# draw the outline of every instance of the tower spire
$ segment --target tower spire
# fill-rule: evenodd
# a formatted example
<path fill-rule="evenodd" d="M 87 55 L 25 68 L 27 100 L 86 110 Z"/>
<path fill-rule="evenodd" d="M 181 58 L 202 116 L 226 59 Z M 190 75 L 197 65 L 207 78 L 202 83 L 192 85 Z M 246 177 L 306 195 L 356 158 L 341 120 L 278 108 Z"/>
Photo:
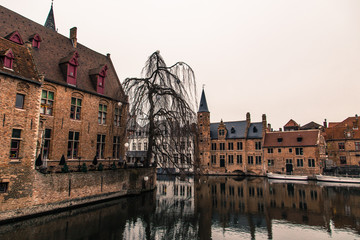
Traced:
<path fill-rule="evenodd" d="M 46 27 L 55 31 L 56 31 L 55 22 L 54 14 L 53 9 L 53 0 L 52 1 L 51 6 L 48 16 L 44 25 Z"/>
<path fill-rule="evenodd" d="M 203 88 L 200 102 L 199 111 L 197 112 L 209 112 L 206 99 L 204 90 Z"/>

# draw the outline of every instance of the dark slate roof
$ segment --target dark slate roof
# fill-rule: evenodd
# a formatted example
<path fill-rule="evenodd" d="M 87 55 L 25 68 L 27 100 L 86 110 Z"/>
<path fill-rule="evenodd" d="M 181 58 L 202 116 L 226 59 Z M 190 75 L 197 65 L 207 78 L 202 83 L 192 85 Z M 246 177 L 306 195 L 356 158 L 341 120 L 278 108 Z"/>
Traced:
<path fill-rule="evenodd" d="M 248 135 L 246 136 L 245 137 L 246 132 L 247 122 L 245 121 L 235 121 L 231 122 L 224 122 L 225 126 L 226 126 L 227 132 L 226 139 L 230 139 L 249 138 L 262 138 L 262 124 L 261 122 L 255 123 L 251 123 L 249 129 Z M 211 139 L 218 139 L 218 127 L 220 123 L 211 123 L 210 126 L 210 135 Z M 254 127 L 257 129 L 255 133 L 254 131 Z"/>
<path fill-rule="evenodd" d="M 302 130 L 317 129 L 321 128 L 323 126 L 319 124 L 314 122 L 315 121 L 312 121 L 308 123 L 301 127 L 299 128 Z"/>
<path fill-rule="evenodd" d="M 3 61 L 0 61 L 0 72 L 3 73 L 18 77 L 25 78 L 24 80 L 29 80 L 34 81 L 40 84 L 38 77 L 38 73 L 29 50 L 25 46 L 17 44 L 13 42 L 6 39 L 0 37 L 0 54 L 1 56 L 5 55 L 10 48 L 14 55 L 13 66 L 13 70 L 3 68 Z"/>
<path fill-rule="evenodd" d="M 51 4 L 51 8 L 49 12 L 48 16 L 44 25 L 46 27 L 53 30 L 54 31 L 56 31 L 55 22 L 55 20 L 53 10 L 53 4 Z"/>
<path fill-rule="evenodd" d="M 200 102 L 199 111 L 197 112 L 209 112 L 206 99 L 204 90 L 203 88 Z"/>
<path fill-rule="evenodd" d="M 127 102 L 126 98 L 116 73 L 115 69 L 109 56 L 104 55 L 94 51 L 81 44 L 77 43 L 77 48 L 74 48 L 70 39 L 56 32 L 22 16 L 0 5 L 0 36 L 5 36 L 14 31 L 18 31 L 25 42 L 36 33 L 41 37 L 42 41 L 39 49 L 33 49 L 32 53 L 39 72 L 45 74 L 45 81 L 53 82 L 63 85 L 67 85 L 66 78 L 63 74 L 59 65 L 60 60 L 66 57 L 76 50 L 79 54 L 77 74 L 77 89 L 97 95 L 99 95 L 113 99 L 117 101 Z M 89 74 L 89 70 L 97 68 L 105 64 L 108 66 L 107 75 L 105 82 L 105 89 L 103 95 L 96 93 L 96 87 L 92 82 Z"/>

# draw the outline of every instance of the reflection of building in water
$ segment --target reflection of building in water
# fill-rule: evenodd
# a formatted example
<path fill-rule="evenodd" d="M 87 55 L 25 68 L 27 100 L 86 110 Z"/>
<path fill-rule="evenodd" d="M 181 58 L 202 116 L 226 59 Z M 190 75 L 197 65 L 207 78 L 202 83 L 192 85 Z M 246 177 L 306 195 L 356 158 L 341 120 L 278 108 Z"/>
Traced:
<path fill-rule="evenodd" d="M 179 177 L 164 175 L 158 175 L 157 182 L 157 211 L 163 211 L 167 208 L 174 212 L 178 212 L 184 214 L 194 214 L 194 178 L 185 178 L 183 179 Z"/>
<path fill-rule="evenodd" d="M 357 205 L 360 199 L 360 189 L 356 188 L 343 188 L 321 187 L 312 183 L 279 183 L 269 182 L 265 179 L 261 178 L 249 178 L 237 180 L 230 177 L 201 177 L 200 184 L 195 186 L 197 190 L 195 198 L 197 211 L 200 213 L 200 221 L 199 225 L 204 227 L 202 232 L 198 232 L 202 237 L 211 239 L 211 230 L 214 225 L 218 225 L 227 228 L 232 226 L 237 228 L 241 228 L 252 236 L 250 237 L 255 237 L 255 233 L 267 231 L 268 237 L 272 239 L 272 220 L 284 220 L 292 223 L 305 225 L 322 227 L 331 231 L 330 225 L 330 219 L 334 224 L 335 228 L 339 228 L 350 227 L 360 233 L 360 206 Z"/>

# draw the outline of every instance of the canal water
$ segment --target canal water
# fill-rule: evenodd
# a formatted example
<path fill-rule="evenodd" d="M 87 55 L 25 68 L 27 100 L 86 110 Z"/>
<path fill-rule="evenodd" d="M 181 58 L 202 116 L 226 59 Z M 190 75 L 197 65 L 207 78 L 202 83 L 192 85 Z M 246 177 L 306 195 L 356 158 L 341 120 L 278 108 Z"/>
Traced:
<path fill-rule="evenodd" d="M 314 182 L 284 182 L 271 181 L 265 178 L 208 177 L 192 178 L 182 178 L 166 176 L 158 176 L 157 185 L 158 190 L 137 196 L 122 198 L 107 202 L 13 223 L 0 226 L 0 240 L 9 240 L 26 239 L 30 240 L 69 239 L 84 239 L 88 240 L 109 239 L 206 239 L 348 239 L 360 239 L 360 187 L 347 185 L 343 186 Z"/>

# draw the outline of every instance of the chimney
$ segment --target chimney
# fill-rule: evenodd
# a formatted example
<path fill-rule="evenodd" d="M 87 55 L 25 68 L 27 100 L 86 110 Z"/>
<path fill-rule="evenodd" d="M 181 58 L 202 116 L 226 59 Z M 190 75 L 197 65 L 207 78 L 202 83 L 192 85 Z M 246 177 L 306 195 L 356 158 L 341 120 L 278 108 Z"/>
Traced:
<path fill-rule="evenodd" d="M 249 111 L 248 113 L 247 111 L 246 118 L 247 124 L 250 125 L 251 120 L 250 115 Z"/>
<path fill-rule="evenodd" d="M 269 132 L 270 130 L 271 132 L 271 124 L 269 124 L 271 123 L 267 124 Z"/>
<path fill-rule="evenodd" d="M 323 125 L 325 129 L 326 127 L 327 129 L 327 119 L 324 119 Z"/>
<path fill-rule="evenodd" d="M 78 28 L 74 27 L 70 29 L 70 39 L 72 43 L 74 48 L 78 47 L 77 46 L 77 29 Z"/>
<path fill-rule="evenodd" d="M 279 131 L 282 132 L 282 128 L 279 128 Z"/>

